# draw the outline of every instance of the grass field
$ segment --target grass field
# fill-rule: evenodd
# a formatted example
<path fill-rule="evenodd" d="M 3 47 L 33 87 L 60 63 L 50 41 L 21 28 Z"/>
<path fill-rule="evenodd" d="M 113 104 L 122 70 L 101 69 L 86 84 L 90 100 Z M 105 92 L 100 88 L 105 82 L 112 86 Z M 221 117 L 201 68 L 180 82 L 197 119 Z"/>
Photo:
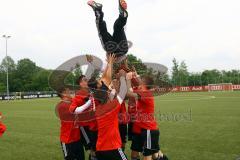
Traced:
<path fill-rule="evenodd" d="M 187 93 L 169 94 L 156 98 L 156 110 L 161 132 L 161 149 L 169 156 L 171 160 L 237 160 L 240 156 L 240 92 L 215 92 L 211 93 Z M 34 100 L 19 100 L 7 102 L 5 101 L 0 101 L 0 110 L 6 117 L 4 122 L 7 126 L 7 131 L 0 140 L 0 160 L 61 160 L 63 158 L 59 142 L 59 122 L 55 115 L 54 109 L 58 99 L 36 99 Z M 127 153 L 129 156 L 129 148 L 130 142 L 127 145 Z"/>

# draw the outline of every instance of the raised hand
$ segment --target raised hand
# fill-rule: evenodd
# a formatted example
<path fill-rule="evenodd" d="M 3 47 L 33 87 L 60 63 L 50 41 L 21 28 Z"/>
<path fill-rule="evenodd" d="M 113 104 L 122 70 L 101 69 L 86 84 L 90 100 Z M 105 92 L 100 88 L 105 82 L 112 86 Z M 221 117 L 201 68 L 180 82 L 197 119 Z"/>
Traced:
<path fill-rule="evenodd" d="M 123 66 L 126 72 L 127 70 L 127 72 L 131 71 L 128 65 L 128 59 L 126 58 L 123 62 Z"/>
<path fill-rule="evenodd" d="M 92 63 L 93 61 L 93 56 L 91 55 L 86 55 L 86 58 L 89 63 Z"/>
<path fill-rule="evenodd" d="M 107 61 L 109 64 L 113 64 L 116 60 L 116 55 L 114 54 L 109 54 L 107 57 Z"/>
<path fill-rule="evenodd" d="M 126 77 L 126 73 L 122 68 L 119 72 L 120 77 L 124 76 L 125 77 Z"/>

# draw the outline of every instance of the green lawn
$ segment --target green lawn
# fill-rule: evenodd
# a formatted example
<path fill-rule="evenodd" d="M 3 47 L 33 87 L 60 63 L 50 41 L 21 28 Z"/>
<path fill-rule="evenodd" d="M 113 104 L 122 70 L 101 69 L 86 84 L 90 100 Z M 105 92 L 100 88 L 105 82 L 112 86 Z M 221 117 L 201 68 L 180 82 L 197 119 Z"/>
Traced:
<path fill-rule="evenodd" d="M 236 160 L 240 155 L 240 92 L 214 92 L 212 93 L 180 93 L 176 94 L 172 93 L 156 98 L 156 114 L 158 118 L 161 132 L 161 149 L 173 160 Z M 55 115 L 54 109 L 58 99 L 36 99 L 34 100 L 19 100 L 7 102 L 0 101 L 0 111 L 4 114 L 6 118 L 4 122 L 7 126 L 7 131 L 0 140 L 0 160 L 59 160 L 63 159 L 59 141 L 59 125 L 58 120 Z M 130 143 L 128 143 L 127 150 L 129 156 L 129 147 Z"/>

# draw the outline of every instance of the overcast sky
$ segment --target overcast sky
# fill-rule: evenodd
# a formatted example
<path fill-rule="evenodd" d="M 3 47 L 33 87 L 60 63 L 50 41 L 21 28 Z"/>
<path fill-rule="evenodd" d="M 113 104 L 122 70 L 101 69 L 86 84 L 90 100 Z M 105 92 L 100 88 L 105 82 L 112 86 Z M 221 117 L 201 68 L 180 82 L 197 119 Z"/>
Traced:
<path fill-rule="evenodd" d="M 129 17 L 126 31 L 128 39 L 133 42 L 133 47 L 128 51 L 147 62 L 154 62 L 166 65 L 169 69 L 172 65 L 172 60 L 174 56 L 179 61 L 185 60 L 191 71 L 201 71 L 205 69 L 240 69 L 240 0 L 128 0 L 129 12 Z M 16 61 L 23 58 L 29 58 L 34 61 L 38 65 L 45 68 L 53 69 L 72 57 L 88 53 L 104 58 L 105 53 L 101 46 L 98 36 L 95 24 L 95 18 L 92 9 L 86 4 L 87 0 L 0 0 L 0 35 L 7 34 L 13 36 L 9 41 L 9 55 Z M 112 34 L 112 26 L 118 15 L 118 4 L 117 0 L 99 0 L 103 5 L 103 9 L 109 30 Z M 5 42 L 2 37 L 0 40 L 0 59 L 4 58 L 5 54 Z"/>

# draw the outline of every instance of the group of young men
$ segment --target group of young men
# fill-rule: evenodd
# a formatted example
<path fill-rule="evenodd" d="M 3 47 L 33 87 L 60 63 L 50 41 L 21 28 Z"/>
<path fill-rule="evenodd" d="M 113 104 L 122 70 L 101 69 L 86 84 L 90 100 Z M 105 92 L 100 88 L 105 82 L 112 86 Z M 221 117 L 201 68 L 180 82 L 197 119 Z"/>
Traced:
<path fill-rule="evenodd" d="M 141 154 L 144 160 L 165 160 L 168 158 L 160 152 L 159 140 L 160 132 L 156 121 L 154 117 L 154 97 L 150 87 L 153 85 L 153 78 L 146 76 L 140 77 L 134 68 L 130 69 L 127 64 L 127 60 L 125 55 L 128 51 L 128 44 L 125 33 L 124 28 L 126 24 L 128 15 L 126 2 L 123 0 L 119 0 L 119 16 L 114 25 L 114 31 L 113 35 L 109 34 L 107 30 L 106 23 L 103 19 L 102 5 L 93 1 L 89 1 L 88 5 L 92 7 L 96 16 L 96 23 L 100 39 L 107 54 L 107 64 L 102 70 L 102 75 L 98 78 L 93 76 L 89 79 L 82 75 L 78 78 L 79 90 L 76 91 L 73 98 L 69 87 L 62 87 L 58 90 L 61 100 L 57 106 L 57 111 L 61 120 L 60 139 L 65 160 L 85 160 L 85 150 L 89 150 L 89 160 L 127 160 L 128 158 L 124 152 L 127 140 L 132 141 L 131 146 L 131 160 L 140 160 Z M 93 61 L 93 57 L 86 54 L 86 59 L 90 65 Z M 118 69 L 113 69 L 113 63 L 122 63 Z"/>

